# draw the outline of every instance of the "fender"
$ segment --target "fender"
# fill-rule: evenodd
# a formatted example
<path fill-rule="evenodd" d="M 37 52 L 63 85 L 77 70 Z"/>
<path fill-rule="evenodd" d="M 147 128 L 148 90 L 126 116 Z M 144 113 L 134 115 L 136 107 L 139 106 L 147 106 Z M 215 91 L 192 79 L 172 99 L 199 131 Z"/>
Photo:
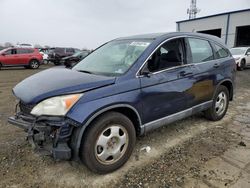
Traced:
<path fill-rule="evenodd" d="M 142 125 L 140 116 L 137 110 L 132 106 L 128 104 L 116 104 L 104 108 L 96 112 L 90 117 L 88 119 L 85 124 L 84 124 L 80 127 L 76 128 L 72 136 L 73 139 L 71 141 L 71 146 L 73 150 L 73 159 L 75 160 L 79 160 L 79 151 L 81 143 L 82 137 L 86 128 L 88 127 L 93 120 L 101 114 L 113 109 L 121 107 L 125 107 L 129 108 L 135 112 L 138 118 L 140 127 L 141 127 L 141 131 L 140 134 L 143 134 L 144 132 L 144 128 Z"/>

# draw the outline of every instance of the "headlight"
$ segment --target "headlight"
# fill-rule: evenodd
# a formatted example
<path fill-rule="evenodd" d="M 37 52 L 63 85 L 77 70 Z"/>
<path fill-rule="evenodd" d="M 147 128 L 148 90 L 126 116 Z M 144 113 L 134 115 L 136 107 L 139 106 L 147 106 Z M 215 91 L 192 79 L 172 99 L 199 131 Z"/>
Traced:
<path fill-rule="evenodd" d="M 47 99 L 43 101 L 38 104 L 32 109 L 31 114 L 38 116 L 43 115 L 51 115 L 64 116 L 71 108 L 80 98 L 83 94 L 72 94 L 74 95 L 69 95 L 54 97 Z"/>

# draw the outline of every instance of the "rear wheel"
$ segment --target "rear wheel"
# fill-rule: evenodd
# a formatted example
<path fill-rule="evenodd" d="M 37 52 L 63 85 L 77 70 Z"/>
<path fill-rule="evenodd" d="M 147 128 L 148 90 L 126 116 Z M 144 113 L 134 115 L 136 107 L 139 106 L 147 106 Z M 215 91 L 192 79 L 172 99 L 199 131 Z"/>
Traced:
<path fill-rule="evenodd" d="M 136 139 L 136 135 L 134 127 L 132 123 L 129 118 L 120 113 L 114 112 L 108 112 L 96 119 L 90 126 L 83 138 L 80 151 L 80 158 L 90 170 L 102 174 L 111 172 L 121 167 L 129 158 L 132 153 L 135 143 Z"/>
<path fill-rule="evenodd" d="M 246 65 L 246 63 L 244 59 L 242 61 L 241 59 L 240 66 L 238 68 L 239 71 L 243 71 L 245 69 Z"/>
<path fill-rule="evenodd" d="M 29 64 L 29 68 L 34 69 L 40 68 L 39 67 L 40 65 L 38 61 L 36 60 L 31 60 Z"/>
<path fill-rule="evenodd" d="M 227 111 L 229 102 L 229 92 L 227 88 L 225 86 L 221 85 L 217 90 L 214 97 L 212 107 L 205 111 L 205 117 L 210 120 L 215 121 L 217 121 L 223 118 L 225 115 Z"/>

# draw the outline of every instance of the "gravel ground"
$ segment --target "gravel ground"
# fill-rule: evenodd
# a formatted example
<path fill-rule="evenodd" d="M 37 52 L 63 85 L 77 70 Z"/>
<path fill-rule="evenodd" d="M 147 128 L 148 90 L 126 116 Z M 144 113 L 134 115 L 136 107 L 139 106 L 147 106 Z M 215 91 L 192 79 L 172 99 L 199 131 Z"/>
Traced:
<path fill-rule="evenodd" d="M 127 163 L 120 169 L 108 175 L 98 175 L 87 170 L 85 166 L 78 163 L 64 161 L 56 162 L 48 156 L 43 156 L 33 151 L 25 139 L 25 134 L 19 129 L 8 124 L 6 118 L 13 114 L 14 108 L 16 101 L 12 94 L 11 89 L 19 82 L 26 77 L 49 67 L 47 64 L 38 70 L 32 70 L 19 68 L 2 70 L 0 72 L 0 177 L 0 187 L 184 187 L 188 185 L 187 178 L 191 177 L 202 181 L 207 175 L 203 174 L 201 170 L 208 161 L 221 155 L 230 149 L 235 149 L 238 147 L 245 147 L 238 144 L 243 140 L 242 136 L 234 132 L 232 128 L 236 121 L 238 126 L 246 124 L 248 116 L 241 116 L 245 113 L 243 107 L 250 102 L 250 69 L 237 73 L 237 91 L 234 101 L 230 103 L 228 112 L 224 119 L 218 122 L 212 122 L 208 121 L 200 114 L 196 115 L 161 128 L 143 137 L 138 138 L 135 150 Z M 152 149 L 148 152 L 140 149 L 148 145 Z"/>

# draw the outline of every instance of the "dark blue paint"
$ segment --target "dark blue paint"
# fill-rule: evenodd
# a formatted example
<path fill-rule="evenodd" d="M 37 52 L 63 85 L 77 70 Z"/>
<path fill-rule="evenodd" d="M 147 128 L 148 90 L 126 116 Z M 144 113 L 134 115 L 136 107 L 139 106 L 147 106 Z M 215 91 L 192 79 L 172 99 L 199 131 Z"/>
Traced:
<path fill-rule="evenodd" d="M 95 114 L 101 110 L 114 105 L 123 105 L 130 106 L 137 111 L 142 124 L 173 114 L 206 101 L 211 100 L 216 87 L 222 81 L 228 79 L 233 83 L 235 72 L 235 63 L 232 57 L 225 58 L 195 65 L 190 65 L 164 71 L 156 74 L 152 74 L 148 77 L 144 76 L 136 78 L 136 74 L 144 62 L 159 44 L 172 37 L 185 36 L 197 37 L 212 41 L 226 48 L 217 37 L 196 33 L 179 33 L 155 34 L 144 35 L 125 38 L 120 38 L 115 40 L 123 40 L 135 38 L 153 39 L 153 41 L 147 48 L 130 69 L 123 75 L 117 78 L 111 77 L 100 76 L 77 72 L 69 69 L 57 68 L 47 70 L 30 77 L 18 84 L 14 89 L 14 94 L 25 103 L 35 104 L 47 98 L 59 95 L 63 95 L 71 93 L 84 93 L 83 97 L 73 106 L 66 116 L 75 121 L 84 124 Z M 193 74 L 180 77 L 179 74 L 182 71 L 190 72 Z M 215 63 L 221 64 L 219 68 L 213 68 Z"/>

